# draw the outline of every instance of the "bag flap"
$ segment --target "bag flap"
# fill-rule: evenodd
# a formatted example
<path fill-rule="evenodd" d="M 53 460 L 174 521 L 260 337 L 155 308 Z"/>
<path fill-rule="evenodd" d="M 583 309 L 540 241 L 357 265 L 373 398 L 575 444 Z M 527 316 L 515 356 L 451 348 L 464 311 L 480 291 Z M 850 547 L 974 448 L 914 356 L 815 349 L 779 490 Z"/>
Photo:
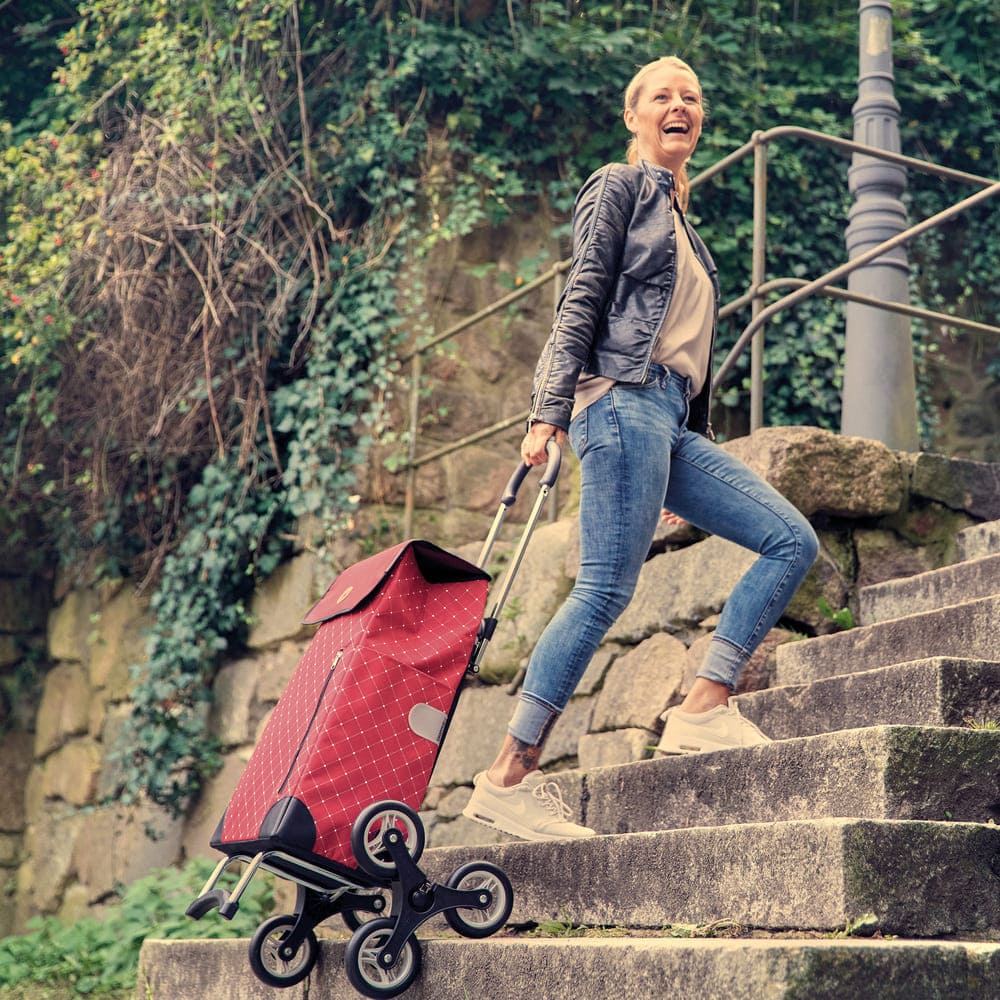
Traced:
<path fill-rule="evenodd" d="M 431 584 L 475 580 L 490 580 L 489 574 L 473 564 L 427 541 L 410 539 L 360 562 L 345 570 L 336 578 L 322 598 L 311 608 L 303 620 L 304 624 L 317 624 L 356 610 L 378 591 L 408 550 L 412 549 L 418 565 L 425 579 Z"/>

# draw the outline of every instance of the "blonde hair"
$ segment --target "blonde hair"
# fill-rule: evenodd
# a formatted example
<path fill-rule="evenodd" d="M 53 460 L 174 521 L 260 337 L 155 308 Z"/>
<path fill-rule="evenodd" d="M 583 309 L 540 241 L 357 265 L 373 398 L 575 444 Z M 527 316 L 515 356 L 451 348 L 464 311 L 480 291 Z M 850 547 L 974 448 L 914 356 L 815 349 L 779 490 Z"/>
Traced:
<path fill-rule="evenodd" d="M 701 85 L 696 73 L 686 62 L 675 56 L 665 56 L 652 61 L 641 67 L 635 74 L 626 88 L 624 95 L 624 110 L 634 109 L 638 102 L 643 82 L 648 75 L 659 68 L 670 66 L 686 71 L 693 77 L 701 95 Z M 689 182 L 686 163 L 675 176 L 678 200 L 683 211 L 687 209 L 689 197 Z M 629 164 L 635 164 L 638 159 L 638 138 L 632 134 L 626 149 L 626 159 Z"/>

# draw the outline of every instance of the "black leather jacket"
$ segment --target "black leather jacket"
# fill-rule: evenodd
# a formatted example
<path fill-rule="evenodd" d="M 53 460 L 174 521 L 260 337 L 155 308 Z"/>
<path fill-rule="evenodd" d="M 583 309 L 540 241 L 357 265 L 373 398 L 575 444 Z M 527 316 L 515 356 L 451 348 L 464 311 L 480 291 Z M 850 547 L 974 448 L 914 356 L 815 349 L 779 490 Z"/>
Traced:
<path fill-rule="evenodd" d="M 582 187 L 576 199 L 573 223 L 573 258 L 550 334 L 535 371 L 529 424 L 540 421 L 565 429 L 569 426 L 577 380 L 581 372 L 609 377 L 625 383 L 641 383 L 647 380 L 651 355 L 673 293 L 676 270 L 676 236 L 672 209 L 673 173 L 646 161 L 634 165 L 612 163 L 595 172 Z M 709 369 L 698 396 L 691 400 L 688 428 L 710 435 L 709 412 L 712 373 Z M 684 223 L 713 285 L 716 300 L 711 339 L 714 347 L 719 301 L 718 271 L 707 249 L 685 218 Z"/>

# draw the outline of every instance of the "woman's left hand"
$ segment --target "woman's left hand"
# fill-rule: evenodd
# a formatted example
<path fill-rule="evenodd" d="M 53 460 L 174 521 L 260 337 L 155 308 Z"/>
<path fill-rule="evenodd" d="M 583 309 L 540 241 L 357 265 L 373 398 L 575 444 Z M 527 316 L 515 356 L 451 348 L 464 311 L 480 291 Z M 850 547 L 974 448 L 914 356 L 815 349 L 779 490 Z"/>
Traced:
<path fill-rule="evenodd" d="M 521 455 L 524 462 L 530 466 L 546 464 L 548 460 L 546 449 L 547 442 L 554 437 L 557 445 L 562 449 L 567 439 L 566 431 L 554 425 L 542 422 L 532 424 L 521 445 Z"/>

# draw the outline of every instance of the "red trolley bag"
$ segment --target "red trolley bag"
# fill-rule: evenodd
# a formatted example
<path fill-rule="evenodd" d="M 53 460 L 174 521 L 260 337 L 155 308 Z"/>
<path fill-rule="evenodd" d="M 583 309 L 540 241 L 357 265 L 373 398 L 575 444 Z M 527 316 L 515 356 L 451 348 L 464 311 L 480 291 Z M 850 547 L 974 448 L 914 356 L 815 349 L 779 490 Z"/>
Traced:
<path fill-rule="evenodd" d="M 268 722 L 211 844 L 221 850 L 301 849 L 350 867 L 357 867 L 350 845 L 351 825 L 364 807 L 381 800 L 397 800 L 416 810 L 422 801 L 441 738 L 483 617 L 489 577 L 484 571 L 426 541 L 408 541 L 362 561 L 342 573 L 304 619 L 307 624 L 321 624 Z"/>
<path fill-rule="evenodd" d="M 421 954 L 412 935 L 422 923 L 440 912 L 454 929 L 469 937 L 485 937 L 503 926 L 513 905 L 513 892 L 504 871 L 481 860 L 460 867 L 444 886 L 431 883 L 417 864 L 426 839 L 418 810 L 466 675 L 477 671 L 545 500 L 559 471 L 560 451 L 553 441 L 539 494 L 488 616 L 483 617 L 490 579 L 483 567 L 528 467 L 522 464 L 511 477 L 477 566 L 424 540 L 406 541 L 344 570 L 303 619 L 318 629 L 272 713 L 210 843 L 225 855 L 200 895 L 186 910 L 196 920 L 212 909 L 231 919 L 251 878 L 260 867 L 296 882 L 299 888 L 295 914 L 265 920 L 250 942 L 250 965 L 257 977 L 272 986 L 290 986 L 307 977 L 318 955 L 314 926 L 338 912 L 356 932 L 346 952 L 347 973 L 354 987 L 371 997 L 394 996 L 408 987 L 419 971 Z M 249 862 L 232 893 L 216 887 L 226 867 L 235 860 Z"/>

